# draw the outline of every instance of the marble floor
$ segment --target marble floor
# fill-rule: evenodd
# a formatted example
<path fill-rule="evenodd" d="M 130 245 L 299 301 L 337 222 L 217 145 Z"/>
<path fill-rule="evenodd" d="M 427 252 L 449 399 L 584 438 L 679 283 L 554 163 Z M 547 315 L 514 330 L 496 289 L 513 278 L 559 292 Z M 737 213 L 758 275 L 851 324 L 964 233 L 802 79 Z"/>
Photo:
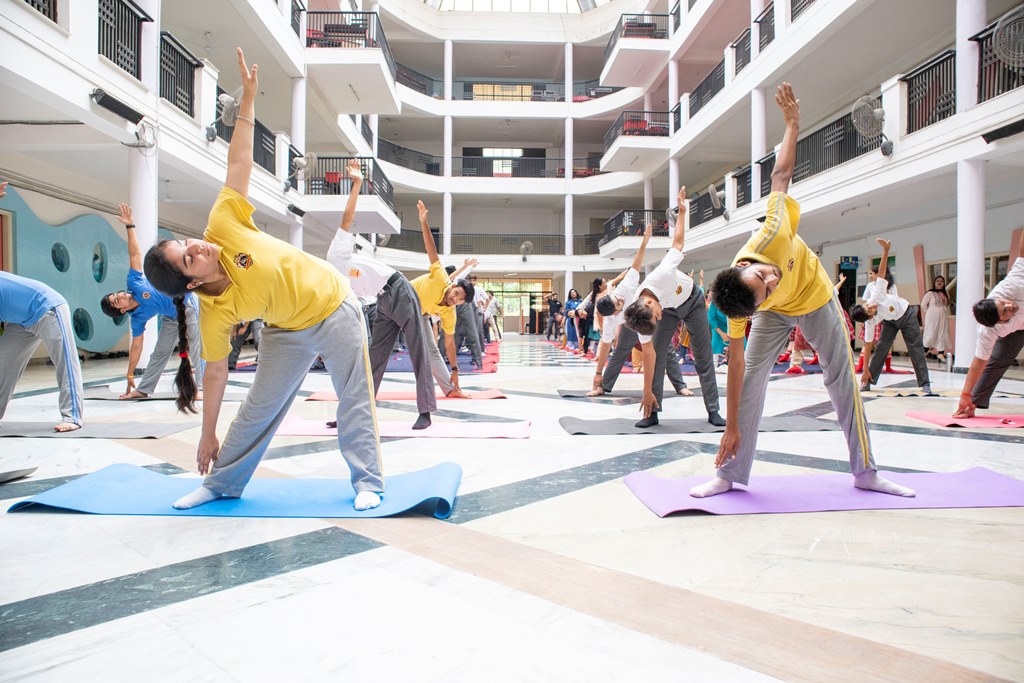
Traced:
<path fill-rule="evenodd" d="M 557 389 L 589 386 L 593 366 L 533 337 L 507 336 L 497 373 L 463 376 L 464 388 L 502 388 L 508 400 L 443 402 L 434 420 L 532 421 L 532 437 L 523 440 L 391 439 L 383 444 L 385 475 L 415 470 L 443 461 L 459 462 L 464 472 L 453 516 L 444 521 L 413 514 L 385 519 L 246 519 L 100 516 L 38 512 L 0 515 L 0 680 L 5 681 L 603 681 L 1024 681 L 1024 508 L 841 512 L 717 517 L 691 514 L 657 518 L 628 491 L 621 478 L 640 468 L 665 476 L 712 475 L 718 435 L 569 436 L 557 423 L 560 416 L 607 418 L 637 416 L 638 402 L 559 399 Z M 1024 435 L 1017 430 L 969 433 L 908 421 L 903 414 L 912 409 L 953 410 L 955 398 L 870 398 L 866 402 L 877 463 L 885 470 L 941 472 L 981 466 L 1024 480 Z M 37 466 L 33 476 L 1 486 L 2 507 L 118 461 L 177 476 L 192 476 L 198 427 L 158 440 L 0 439 L 0 471 Z M 842 432 L 761 433 L 755 474 L 800 475 L 848 468 Z M 276 437 L 256 477 L 346 477 L 334 439 L 319 437 Z M 820 375 L 778 377 L 769 384 L 768 414 L 831 417 Z M 15 421 L 57 420 L 52 368 L 34 364 L 25 374 L 4 419 Z M 89 421 L 150 420 L 196 422 L 165 403 L 86 402 Z M 87 384 L 115 383 L 125 370 L 122 360 L 88 360 L 83 367 Z M 1017 373 L 1000 387 L 1023 397 L 998 399 L 993 411 L 1024 413 L 1024 375 Z M 665 400 L 665 417 L 703 417 L 700 398 L 671 397 Z M 379 402 L 379 420 L 414 420 L 415 408 L 410 402 Z M 292 414 L 326 419 L 334 404 L 297 401 Z M 961 380 L 931 363 L 933 389 L 959 388 Z M 410 389 L 411 374 L 391 374 L 382 389 Z M 328 376 L 310 373 L 303 391 L 329 390 Z M 221 417 L 221 436 L 240 405 L 226 402 Z M 912 375 L 886 375 L 880 384 L 911 386 Z M 622 375 L 618 388 L 641 388 L 639 375 Z M 253 375 L 233 372 L 231 384 L 244 389 Z"/>

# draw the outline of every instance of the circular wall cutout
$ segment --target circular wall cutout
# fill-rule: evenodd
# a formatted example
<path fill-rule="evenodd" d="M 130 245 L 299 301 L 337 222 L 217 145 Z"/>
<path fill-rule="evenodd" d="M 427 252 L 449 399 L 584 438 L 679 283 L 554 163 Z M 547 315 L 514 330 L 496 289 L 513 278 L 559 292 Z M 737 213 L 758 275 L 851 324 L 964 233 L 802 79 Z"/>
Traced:
<path fill-rule="evenodd" d="M 91 316 L 83 308 L 77 308 L 74 312 L 72 316 L 73 327 L 76 335 L 80 340 L 85 341 L 89 340 L 92 336 L 93 332 L 93 326 Z"/>
<path fill-rule="evenodd" d="M 104 243 L 99 242 L 95 245 L 92 260 L 92 274 L 97 283 L 103 282 L 107 271 L 107 250 Z"/>
<path fill-rule="evenodd" d="M 56 269 L 60 272 L 68 272 L 70 265 L 70 257 L 67 248 L 61 243 L 58 242 L 53 244 L 51 251 L 51 259 Z"/>

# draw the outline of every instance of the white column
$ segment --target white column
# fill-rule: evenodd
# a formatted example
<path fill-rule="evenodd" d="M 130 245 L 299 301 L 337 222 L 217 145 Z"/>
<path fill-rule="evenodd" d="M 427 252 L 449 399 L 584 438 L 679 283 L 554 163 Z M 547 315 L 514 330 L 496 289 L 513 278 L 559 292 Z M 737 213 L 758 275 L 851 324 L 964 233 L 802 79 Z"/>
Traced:
<path fill-rule="evenodd" d="M 282 15 L 287 18 L 289 25 L 291 20 L 290 14 L 291 0 L 277 0 L 278 8 Z"/>
<path fill-rule="evenodd" d="M 443 254 L 447 256 L 451 254 L 452 228 L 452 196 L 450 192 L 445 192 L 443 196 L 443 211 L 442 240 Z"/>
<path fill-rule="evenodd" d="M 301 153 L 306 154 L 311 150 L 306 149 L 306 94 L 307 86 L 305 77 L 291 78 L 292 91 L 290 136 L 292 143 Z"/>
<path fill-rule="evenodd" d="M 979 51 L 978 44 L 969 38 L 986 27 L 987 0 L 956 0 L 956 83 L 957 113 L 967 111 L 977 104 L 978 70 Z"/>
<path fill-rule="evenodd" d="M 984 297 L 985 174 L 984 161 L 975 159 L 957 161 L 957 168 L 957 307 L 955 348 L 955 368 L 964 373 L 973 359 L 977 337 L 976 323 L 970 312 L 974 304 Z"/>
<path fill-rule="evenodd" d="M 737 201 L 737 197 L 735 176 L 735 172 L 727 172 L 724 176 L 724 185 L 726 194 L 725 201 L 725 208 L 730 214 L 736 210 Z"/>
<path fill-rule="evenodd" d="M 573 236 L 574 210 L 573 195 L 568 192 L 565 196 L 564 229 L 565 243 L 565 256 L 573 256 Z"/>
<path fill-rule="evenodd" d="M 750 58 L 752 62 L 759 53 L 759 24 L 755 21 L 764 9 L 764 0 L 750 0 L 750 14 L 751 36 L 751 45 Z"/>
<path fill-rule="evenodd" d="M 288 178 L 294 169 L 290 169 L 289 156 L 289 151 L 290 139 L 286 132 L 279 131 L 275 131 L 275 175 L 282 184 L 283 191 L 287 191 Z"/>
<path fill-rule="evenodd" d="M 156 243 L 158 224 L 158 167 L 159 145 L 150 149 L 136 148 L 128 148 L 129 182 L 129 202 L 133 211 L 133 218 L 137 226 L 136 235 L 143 254 Z M 157 315 L 147 323 L 143 349 L 138 366 L 145 367 L 155 346 L 158 334 L 157 329 Z"/>
<path fill-rule="evenodd" d="M 680 97 L 680 125 L 682 129 L 688 122 L 690 118 L 690 92 L 685 92 Z"/>
<path fill-rule="evenodd" d="M 907 132 L 907 84 L 902 79 L 902 74 L 897 74 L 882 84 L 881 89 L 881 98 L 884 115 L 883 133 L 894 143 L 900 140 Z"/>
<path fill-rule="evenodd" d="M 730 86 L 734 78 L 735 72 L 735 66 L 736 62 L 735 57 L 735 50 L 730 43 L 725 47 L 723 52 L 724 68 L 724 87 Z"/>
<path fill-rule="evenodd" d="M 574 288 L 574 281 L 573 277 L 574 273 L 570 270 L 566 270 L 564 273 L 564 282 L 565 292 L 561 294 L 561 298 L 567 299 L 569 291 Z"/>
<path fill-rule="evenodd" d="M 766 123 L 765 92 L 763 88 L 753 88 L 751 92 L 751 201 L 758 199 L 760 195 L 761 178 L 759 165 L 757 161 L 766 155 Z"/>
<path fill-rule="evenodd" d="M 791 22 L 791 0 L 774 0 L 773 10 L 774 14 L 774 26 L 775 38 L 777 41 L 789 26 Z"/>
<path fill-rule="evenodd" d="M 379 124 L 379 115 L 375 114 L 369 114 L 369 124 L 371 131 L 371 137 L 372 141 L 368 143 L 370 147 L 372 156 L 376 156 L 376 152 L 378 147 L 377 143 L 379 138 L 378 130 Z"/>
<path fill-rule="evenodd" d="M 652 107 L 652 93 L 648 92 L 644 94 L 643 101 L 643 107 L 644 111 L 651 111 Z"/>
<path fill-rule="evenodd" d="M 161 13 L 160 0 L 138 0 L 137 4 L 154 20 L 150 22 L 143 22 L 141 26 L 140 58 L 140 80 L 149 90 L 154 99 L 159 96 L 160 48 Z M 93 31 L 95 34 L 96 30 L 94 23 Z"/>
<path fill-rule="evenodd" d="M 669 159 L 668 172 L 668 188 L 669 206 L 675 206 L 676 200 L 679 190 L 680 181 L 679 180 L 679 160 L 676 156 Z M 670 237 L 673 236 L 675 227 L 674 223 L 670 223 L 668 227 L 668 233 Z"/>
<path fill-rule="evenodd" d="M 446 179 L 452 177 L 452 156 L 453 134 L 453 124 L 451 115 L 445 115 L 443 122 L 443 174 Z"/>
<path fill-rule="evenodd" d="M 444 99 L 449 102 L 452 98 L 453 64 L 453 43 L 451 39 L 444 40 Z"/>
<path fill-rule="evenodd" d="M 201 58 L 202 66 L 197 82 L 198 90 L 195 95 L 196 114 L 199 124 L 205 127 L 214 124 L 216 118 L 217 88 L 219 72 L 216 66 L 204 58 Z"/>
<path fill-rule="evenodd" d="M 668 95 L 667 99 L 669 110 L 673 109 L 679 100 L 678 87 L 678 69 L 679 65 L 678 60 L 670 59 L 668 63 Z M 677 132 L 674 128 L 674 117 L 670 115 L 669 120 L 670 134 Z"/>
<path fill-rule="evenodd" d="M 643 181 L 644 201 L 644 210 L 653 210 L 653 179 L 647 178 Z"/>
<path fill-rule="evenodd" d="M 571 181 L 573 177 L 574 161 L 574 121 L 571 117 L 565 118 L 564 143 L 564 173 L 567 192 L 571 186 Z"/>
<path fill-rule="evenodd" d="M 572 102 L 574 93 L 573 89 L 574 81 L 573 43 L 567 41 L 564 48 L 564 55 L 565 69 L 564 76 L 565 98 L 566 103 Z"/>
<path fill-rule="evenodd" d="M 289 227 L 289 236 L 288 240 L 291 245 L 299 249 L 303 249 L 303 240 L 304 228 L 303 219 L 298 216 L 292 216 L 293 220 Z"/>

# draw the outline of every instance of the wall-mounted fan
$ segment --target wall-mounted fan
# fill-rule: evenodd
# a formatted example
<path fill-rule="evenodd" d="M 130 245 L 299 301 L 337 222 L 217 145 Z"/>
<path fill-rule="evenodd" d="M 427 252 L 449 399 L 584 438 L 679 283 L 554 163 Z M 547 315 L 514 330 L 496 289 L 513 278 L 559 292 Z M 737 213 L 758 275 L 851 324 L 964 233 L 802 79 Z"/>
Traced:
<path fill-rule="evenodd" d="M 240 97 L 242 90 L 240 86 L 233 94 L 221 93 L 217 96 L 221 111 L 216 120 L 229 127 L 233 127 L 237 119 L 240 106 Z M 206 140 L 211 143 L 215 141 L 217 137 L 216 121 L 204 129 Z"/>
<path fill-rule="evenodd" d="M 290 182 L 293 177 L 298 177 L 302 179 L 315 175 L 318 165 L 318 156 L 314 153 L 310 152 L 300 157 L 295 157 L 291 162 L 292 171 L 284 182 L 284 186 L 285 192 L 290 186 Z"/>
<path fill-rule="evenodd" d="M 716 188 L 714 184 L 710 184 L 707 189 L 708 194 L 715 210 L 723 210 L 723 211 L 722 216 L 726 221 L 730 220 L 730 213 L 727 209 L 723 209 L 726 196 L 726 193 L 724 189 L 720 190 Z"/>
<path fill-rule="evenodd" d="M 1024 69 L 1024 6 L 1019 6 L 1002 16 L 998 21 L 992 35 L 992 49 L 1001 62 L 1010 67 L 1019 70 Z"/>
<path fill-rule="evenodd" d="M 521 244 L 519 249 L 522 256 L 522 261 L 526 262 L 528 256 L 533 253 L 534 247 L 533 243 L 528 240 L 524 240 Z"/>
<path fill-rule="evenodd" d="M 882 154 L 887 157 L 893 154 L 894 147 L 892 141 L 883 133 L 885 114 L 880 100 L 871 96 L 863 96 L 854 103 L 851 113 L 852 122 L 854 127 L 863 138 L 872 138 L 880 135 L 882 140 L 880 147 Z"/>

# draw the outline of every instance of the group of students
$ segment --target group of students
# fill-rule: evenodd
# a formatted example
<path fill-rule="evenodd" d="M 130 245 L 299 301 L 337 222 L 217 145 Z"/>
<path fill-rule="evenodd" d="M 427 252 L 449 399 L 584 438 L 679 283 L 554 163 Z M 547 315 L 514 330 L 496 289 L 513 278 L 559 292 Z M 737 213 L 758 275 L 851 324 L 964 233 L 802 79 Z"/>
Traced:
<path fill-rule="evenodd" d="M 162 322 L 153 367 L 177 344 L 181 361 L 176 380 L 179 409 L 195 411 L 195 401 L 203 398 L 202 431 L 197 450 L 198 471 L 206 477 L 200 487 L 173 504 L 186 509 L 220 498 L 240 496 L 302 385 L 312 360 L 322 358 L 338 397 L 338 445 L 349 467 L 357 511 L 378 507 L 385 492 L 374 400 L 397 335 L 403 332 L 415 371 L 419 414 L 414 428 L 426 428 L 436 407 L 434 381 L 447 396 L 461 396 L 455 340 L 457 305 L 474 299 L 475 286 L 466 279 L 453 279 L 439 261 L 423 201 L 417 204 L 430 271 L 415 280 L 357 251 L 351 230 L 362 175 L 357 161 L 347 168 L 354 185 L 326 262 L 260 231 L 251 220 L 254 208 L 246 199 L 251 171 L 257 66 L 247 66 L 240 48 L 237 53 L 242 85 L 238 123 L 229 147 L 226 181 L 212 209 L 203 239 L 161 240 L 142 259 L 127 206 L 118 215 L 128 231 L 130 264 L 127 290 L 104 297 L 105 311 L 132 315 L 133 339 L 125 397 L 145 395 L 155 384 L 149 367 L 137 387 L 133 382 L 145 320 L 159 314 Z M 711 334 L 702 290 L 677 267 L 682 262 L 688 202 L 681 187 L 673 243 L 659 265 L 641 281 L 639 270 L 651 232 L 649 227 L 634 261 L 593 304 L 603 318 L 594 393 L 611 392 L 629 349 L 641 343 L 644 378 L 641 427 L 657 424 L 665 373 L 678 391 L 684 387 L 677 362 L 670 362 L 670 339 L 681 321 L 688 328 L 709 423 L 726 427 L 716 457 L 717 477 L 690 490 L 696 498 L 720 494 L 749 481 L 770 372 L 796 325 L 818 353 L 826 387 L 846 439 L 856 488 L 910 497 L 915 492 L 884 479 L 876 470 L 845 319 L 836 291 L 817 258 L 798 234 L 801 207 L 787 192 L 792 178 L 799 130 L 799 102 L 787 82 L 774 94 L 787 126 L 772 175 L 766 220 L 713 282 L 711 302 L 728 320 L 727 339 L 734 350 L 727 369 L 727 419 L 720 416 Z M 42 283 L 2 272 L 0 282 L 0 418 L 37 343 L 44 342 L 57 369 L 62 418 L 58 431 L 82 425 L 82 385 L 67 301 Z M 966 417 L 987 406 L 993 389 L 1024 343 L 1024 246 L 1006 279 L 973 308 L 982 330 L 957 412 Z M 913 309 L 884 286 L 889 242 L 878 240 L 886 253 L 864 301 L 850 312 L 854 319 L 884 327 L 869 365 L 869 383 L 874 381 L 896 331 L 923 354 Z M 221 444 L 216 428 L 228 374 L 232 332 L 240 321 L 265 320 L 256 375 L 246 398 Z M 377 309 L 368 343 L 359 297 L 376 297 Z M 446 367 L 431 327 L 431 316 L 439 318 L 449 363 Z"/>

